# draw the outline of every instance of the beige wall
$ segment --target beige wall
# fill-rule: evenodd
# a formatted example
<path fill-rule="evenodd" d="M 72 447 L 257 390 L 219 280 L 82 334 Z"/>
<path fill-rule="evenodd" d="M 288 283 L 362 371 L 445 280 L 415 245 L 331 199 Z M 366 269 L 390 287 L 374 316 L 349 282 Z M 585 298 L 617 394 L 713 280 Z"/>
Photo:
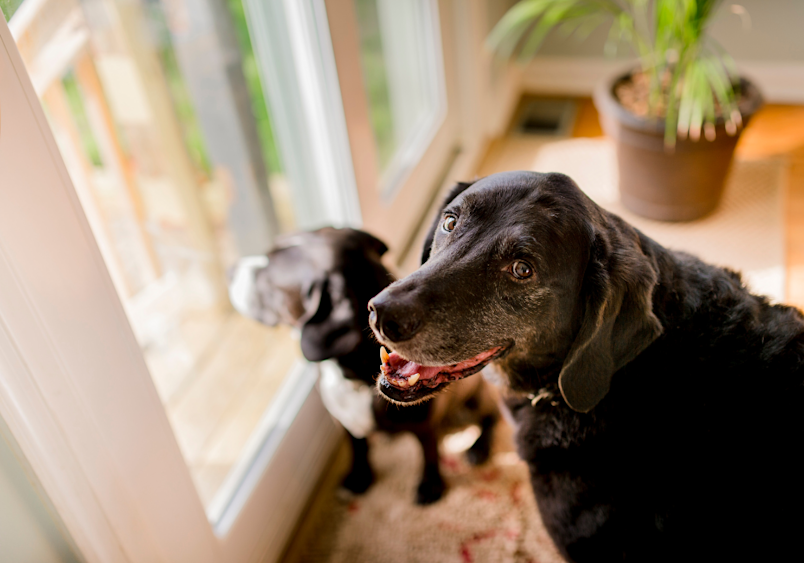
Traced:
<path fill-rule="evenodd" d="M 722 3 L 711 29 L 711 35 L 738 61 L 804 62 L 804 0 L 740 0 L 733 2 L 727 0 Z M 602 56 L 603 48 L 607 35 L 607 29 L 599 29 L 582 43 L 575 38 L 567 38 L 555 32 L 546 40 L 538 55 L 546 56 L 564 56 L 593 57 Z M 735 3 L 741 5 L 748 11 L 751 21 L 751 29 L 745 30 L 740 17 L 731 13 L 729 7 Z"/>

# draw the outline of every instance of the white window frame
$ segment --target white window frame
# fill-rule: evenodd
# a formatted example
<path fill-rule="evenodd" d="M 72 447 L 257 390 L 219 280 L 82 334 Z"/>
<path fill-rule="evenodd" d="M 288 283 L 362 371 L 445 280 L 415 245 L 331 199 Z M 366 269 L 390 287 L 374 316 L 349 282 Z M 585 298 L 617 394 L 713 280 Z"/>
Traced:
<path fill-rule="evenodd" d="M 434 0 L 418 0 L 409 4 L 391 0 L 377 0 L 380 32 L 383 42 L 383 53 L 386 63 L 390 108 L 395 125 L 407 121 L 411 112 L 404 95 L 406 82 L 411 79 L 411 66 L 425 74 L 425 83 L 428 88 L 427 99 L 432 105 L 424 115 L 419 115 L 408 134 L 401 136 L 395 128 L 397 146 L 393 156 L 381 175 L 379 188 L 382 192 L 384 200 L 391 201 L 393 196 L 419 162 L 447 117 L 447 95 L 444 77 L 444 62 L 438 3 Z M 425 54 L 424 60 L 425 68 L 421 69 L 411 60 L 408 51 L 408 38 L 399 29 L 400 22 L 406 23 L 408 27 L 421 28 L 420 47 Z M 417 12 L 411 20 L 411 7 Z"/>
<path fill-rule="evenodd" d="M 271 115 L 279 150 L 296 208 L 305 210 L 305 216 L 299 218 L 299 229 L 312 229 L 327 225 L 360 227 L 362 223 L 343 107 L 332 48 L 324 0 L 243 0 L 247 21 Z"/>

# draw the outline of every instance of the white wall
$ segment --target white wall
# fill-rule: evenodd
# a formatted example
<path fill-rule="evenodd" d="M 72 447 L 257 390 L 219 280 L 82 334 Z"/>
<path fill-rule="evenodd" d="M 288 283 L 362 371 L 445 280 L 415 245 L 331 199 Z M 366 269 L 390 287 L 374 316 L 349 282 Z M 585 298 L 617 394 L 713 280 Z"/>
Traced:
<path fill-rule="evenodd" d="M 804 36 L 801 31 L 804 20 L 804 3 L 800 0 L 725 0 L 721 5 L 711 26 L 710 31 L 713 38 L 738 61 L 804 61 Z M 601 56 L 607 35 L 607 29 L 599 29 L 583 42 L 573 38 L 568 39 L 555 32 L 548 37 L 542 47 L 539 54 L 546 56 L 570 56 L 593 57 Z M 730 8 L 731 4 L 739 4 L 747 10 L 751 21 L 750 29 L 744 29 L 741 18 L 731 13 Z"/>
<path fill-rule="evenodd" d="M 804 103 L 804 34 L 800 31 L 804 21 L 804 0 L 724 0 L 710 28 L 711 35 L 735 60 L 741 73 L 756 81 L 768 102 L 785 103 Z M 603 57 L 603 47 L 607 39 L 608 27 L 601 27 L 583 41 L 555 32 L 548 36 L 534 61 L 525 74 L 524 83 L 527 90 L 534 92 L 588 95 L 598 80 L 623 67 L 634 55 L 624 47 L 614 60 Z M 731 4 L 739 4 L 745 8 L 750 18 L 750 27 L 746 30 L 742 19 L 730 11 Z"/>
<path fill-rule="evenodd" d="M 61 523 L 41 490 L 29 478 L 25 462 L 4 421 L 0 418 L 0 563 L 76 563 L 80 561 Z"/>

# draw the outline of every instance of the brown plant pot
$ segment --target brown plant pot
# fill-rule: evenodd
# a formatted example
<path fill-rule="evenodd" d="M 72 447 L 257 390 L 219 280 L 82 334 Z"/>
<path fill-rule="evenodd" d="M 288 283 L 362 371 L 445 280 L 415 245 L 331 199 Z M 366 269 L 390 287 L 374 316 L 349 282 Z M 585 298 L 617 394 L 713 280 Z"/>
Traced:
<path fill-rule="evenodd" d="M 741 130 L 734 136 L 727 135 L 722 119 L 716 125 L 716 137 L 713 142 L 702 138 L 697 142 L 686 139 L 678 139 L 674 151 L 668 152 L 664 146 L 664 121 L 638 117 L 624 108 L 614 94 L 616 85 L 630 78 L 629 74 L 602 83 L 595 89 L 594 100 L 604 132 L 615 140 L 618 163 L 620 197 L 625 207 L 643 217 L 667 221 L 687 221 L 703 217 L 715 209 L 719 202 Z M 739 105 L 744 126 L 762 105 L 762 97 L 755 85 L 741 78 L 741 98 Z"/>

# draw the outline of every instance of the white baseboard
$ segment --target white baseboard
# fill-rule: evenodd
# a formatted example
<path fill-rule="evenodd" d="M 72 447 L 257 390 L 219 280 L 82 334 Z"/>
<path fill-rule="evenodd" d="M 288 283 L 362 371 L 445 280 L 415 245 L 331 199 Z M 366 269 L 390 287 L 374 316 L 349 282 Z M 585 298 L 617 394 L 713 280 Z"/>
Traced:
<path fill-rule="evenodd" d="M 612 60 L 601 58 L 569 57 L 545 57 L 536 57 L 524 70 L 522 78 L 523 91 L 536 94 L 590 96 L 597 83 L 619 72 L 623 72 L 634 66 L 634 62 L 623 59 Z M 757 84 L 766 101 L 770 103 L 788 103 L 797 104 L 804 103 L 804 62 L 738 61 L 738 67 L 743 74 Z"/>
<path fill-rule="evenodd" d="M 623 73 L 634 66 L 635 62 L 627 60 L 612 60 L 600 58 L 572 57 L 545 57 L 535 57 L 522 72 L 522 88 L 524 92 L 539 94 L 585 96 L 590 96 L 594 88 L 599 82 L 619 73 Z"/>

